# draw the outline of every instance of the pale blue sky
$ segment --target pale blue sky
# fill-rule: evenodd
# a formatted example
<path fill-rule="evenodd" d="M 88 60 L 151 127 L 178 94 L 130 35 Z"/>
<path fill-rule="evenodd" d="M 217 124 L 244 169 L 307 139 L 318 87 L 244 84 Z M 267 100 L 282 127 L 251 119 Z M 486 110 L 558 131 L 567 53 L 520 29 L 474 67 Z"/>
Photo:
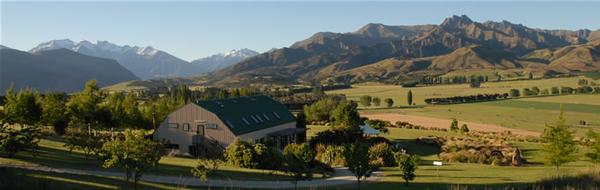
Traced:
<path fill-rule="evenodd" d="M 558 29 L 575 29 L 586 28 L 595 30 L 600 28 L 600 2 L 487 2 L 483 3 L 471 2 L 311 2 L 160 2 L 153 1 L 115 2 L 10 2 L 2 1 L 1 6 L 1 33 L 0 44 L 17 49 L 28 50 L 40 43 L 54 39 L 70 38 L 75 41 L 86 40 L 92 41 L 105 40 L 121 45 L 153 46 L 186 60 L 190 60 L 238 48 L 250 48 L 261 52 L 290 45 L 294 42 L 304 39 L 319 31 L 346 32 L 354 31 L 368 23 L 381 23 L 389 25 L 438 24 L 446 17 L 465 14 L 475 21 L 493 20 L 497 21 L 506 20 L 535 28 Z"/>

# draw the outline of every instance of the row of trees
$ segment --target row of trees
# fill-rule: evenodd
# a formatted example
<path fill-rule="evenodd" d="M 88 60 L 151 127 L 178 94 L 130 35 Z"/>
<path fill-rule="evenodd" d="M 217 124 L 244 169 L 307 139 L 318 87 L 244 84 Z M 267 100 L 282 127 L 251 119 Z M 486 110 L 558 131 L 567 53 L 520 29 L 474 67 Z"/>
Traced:
<path fill-rule="evenodd" d="M 378 97 L 372 97 L 368 95 L 363 95 L 365 96 L 361 96 L 359 101 L 362 106 L 368 107 L 373 106 L 377 107 L 381 106 L 382 100 Z M 387 98 L 383 100 L 384 106 L 388 108 L 393 107 L 394 103 L 395 103 L 392 98 Z M 407 93 L 407 104 L 410 105 L 408 106 L 413 105 L 413 97 L 412 92 L 410 89 Z"/>
<path fill-rule="evenodd" d="M 459 96 L 440 98 L 430 98 L 423 100 L 428 104 L 453 104 L 468 103 L 477 102 L 488 101 L 492 101 L 509 98 L 507 97 L 510 96 L 506 93 L 502 94 L 482 94 L 466 96 Z"/>
<path fill-rule="evenodd" d="M 468 76 L 458 76 L 444 77 L 440 76 L 434 77 L 436 76 L 430 76 L 422 77 L 419 79 L 419 83 L 422 84 L 457 84 L 468 83 L 477 82 L 479 83 L 484 82 L 488 82 L 489 80 L 488 76 L 486 75 L 472 75 Z M 500 81 L 501 77 L 499 77 L 495 80 Z"/>
<path fill-rule="evenodd" d="M 564 87 L 556 87 L 556 86 L 549 89 L 545 89 L 541 90 L 537 87 L 535 86 L 531 88 L 524 88 L 521 90 L 515 89 L 511 89 L 508 94 L 512 97 L 530 96 L 547 95 L 559 95 L 580 94 L 600 94 L 600 87 L 582 86 L 574 88 L 570 87 L 562 86 Z"/>

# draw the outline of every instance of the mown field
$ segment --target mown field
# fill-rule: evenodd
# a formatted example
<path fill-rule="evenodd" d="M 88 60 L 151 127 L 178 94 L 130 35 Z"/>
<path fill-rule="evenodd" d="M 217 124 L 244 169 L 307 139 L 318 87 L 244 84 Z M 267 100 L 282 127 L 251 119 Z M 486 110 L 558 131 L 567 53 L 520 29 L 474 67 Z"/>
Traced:
<path fill-rule="evenodd" d="M 600 105 L 564 103 L 559 103 L 562 101 L 567 102 L 572 101 L 571 95 L 567 96 L 563 96 L 551 97 L 553 102 L 544 99 L 548 97 L 536 98 L 531 98 L 512 100 L 464 104 L 427 106 L 422 108 L 369 110 L 366 112 L 376 112 L 393 113 L 450 119 L 455 118 L 461 121 L 475 122 L 485 124 L 492 124 L 509 128 L 521 129 L 538 132 L 542 132 L 547 124 L 552 124 L 555 122 L 559 112 L 561 104 L 565 110 L 566 121 L 576 132 L 576 136 L 581 136 L 590 129 L 596 130 L 600 130 Z M 577 98 L 584 98 L 600 100 L 600 95 L 578 95 Z M 581 120 L 588 122 L 585 127 L 578 125 Z M 537 99 L 542 99 L 542 101 L 537 101 Z"/>

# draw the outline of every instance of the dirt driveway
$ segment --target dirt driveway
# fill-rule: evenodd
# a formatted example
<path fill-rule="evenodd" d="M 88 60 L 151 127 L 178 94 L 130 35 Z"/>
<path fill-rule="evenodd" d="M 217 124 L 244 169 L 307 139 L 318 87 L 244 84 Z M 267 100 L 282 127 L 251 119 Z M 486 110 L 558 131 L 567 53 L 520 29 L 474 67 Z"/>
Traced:
<path fill-rule="evenodd" d="M 404 121 L 415 125 L 419 125 L 427 127 L 449 128 L 452 120 L 448 119 L 444 119 L 428 117 L 421 116 L 407 115 L 395 113 L 361 113 L 361 116 L 366 117 L 370 119 L 377 119 L 389 121 L 393 123 L 400 121 Z M 464 123 L 466 123 L 470 130 L 490 132 L 497 132 L 510 131 L 514 134 L 522 135 L 527 136 L 539 136 L 540 132 L 536 132 L 518 129 L 508 128 L 496 125 L 471 122 L 463 122 L 459 120 L 459 127 Z"/>

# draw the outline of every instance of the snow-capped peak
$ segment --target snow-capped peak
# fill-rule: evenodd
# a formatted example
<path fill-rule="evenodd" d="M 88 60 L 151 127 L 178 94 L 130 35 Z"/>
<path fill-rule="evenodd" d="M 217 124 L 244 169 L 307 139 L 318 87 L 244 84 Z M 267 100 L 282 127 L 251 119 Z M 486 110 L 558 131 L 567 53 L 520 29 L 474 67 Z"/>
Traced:
<path fill-rule="evenodd" d="M 142 48 L 136 47 L 137 49 L 137 54 L 142 55 L 147 55 L 152 56 L 156 54 L 159 50 L 156 49 L 150 46 L 147 46 Z"/>
<path fill-rule="evenodd" d="M 47 42 L 41 44 L 30 50 L 30 52 L 34 53 L 37 52 L 49 50 L 64 48 L 71 49 L 74 45 L 75 47 L 75 43 L 69 39 L 62 39 L 60 40 L 54 40 Z"/>
<path fill-rule="evenodd" d="M 220 54 L 224 57 L 250 57 L 258 54 L 259 53 L 252 50 L 245 48 L 241 48 L 243 49 L 235 50 L 236 49 Z"/>
<path fill-rule="evenodd" d="M 95 43 L 85 40 L 76 43 L 68 39 L 63 40 L 54 40 L 47 42 L 41 44 L 30 50 L 30 52 L 34 53 L 38 52 L 62 48 L 66 48 L 77 52 L 84 51 L 95 51 L 108 52 L 120 54 L 123 54 L 129 51 L 135 52 L 136 54 L 146 56 L 153 56 L 160 51 L 150 46 L 143 47 L 133 46 L 127 46 L 129 45 L 122 46 L 106 41 L 98 41 Z"/>

